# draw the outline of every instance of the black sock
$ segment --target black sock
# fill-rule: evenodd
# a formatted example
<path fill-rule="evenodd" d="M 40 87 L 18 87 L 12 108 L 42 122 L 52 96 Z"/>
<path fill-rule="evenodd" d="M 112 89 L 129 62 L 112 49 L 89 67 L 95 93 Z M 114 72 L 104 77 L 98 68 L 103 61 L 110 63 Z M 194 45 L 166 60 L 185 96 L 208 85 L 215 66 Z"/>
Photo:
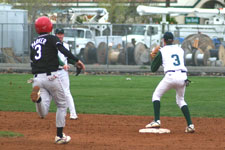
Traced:
<path fill-rule="evenodd" d="M 184 105 L 181 109 L 187 122 L 188 127 L 190 124 L 192 124 L 191 118 L 190 115 L 189 110 L 187 105 Z"/>
<path fill-rule="evenodd" d="M 61 138 L 63 137 L 63 127 L 57 127 L 57 136 Z"/>
<path fill-rule="evenodd" d="M 154 113 L 155 121 L 160 120 L 160 102 L 161 101 L 157 100 L 153 102 Z"/>

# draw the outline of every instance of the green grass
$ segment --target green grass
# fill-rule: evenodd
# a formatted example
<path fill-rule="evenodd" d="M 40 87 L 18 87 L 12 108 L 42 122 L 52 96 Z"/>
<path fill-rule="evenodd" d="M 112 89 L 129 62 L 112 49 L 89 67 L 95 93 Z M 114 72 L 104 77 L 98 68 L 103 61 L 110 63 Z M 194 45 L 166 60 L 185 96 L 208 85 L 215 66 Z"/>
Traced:
<path fill-rule="evenodd" d="M 71 88 L 71 92 L 75 100 L 76 108 L 78 113 L 87 114 L 106 114 L 129 115 L 136 115 L 153 116 L 153 108 L 151 100 L 152 94 L 155 88 L 162 78 L 164 76 L 141 76 L 123 75 L 119 76 L 103 75 L 86 75 L 76 76 L 70 75 Z M 193 82 L 186 89 L 185 99 L 188 104 L 192 116 L 197 117 L 225 117 L 225 103 L 224 99 L 225 95 L 224 77 L 199 77 L 193 76 L 188 78 Z M 31 90 L 31 84 L 27 84 L 26 81 L 33 76 L 30 74 L 0 74 L 0 111 L 16 111 L 35 112 L 35 105 L 31 101 L 29 97 Z M 175 91 L 171 90 L 164 95 L 161 100 L 161 116 L 183 116 L 175 101 Z M 55 112 L 56 108 L 53 102 L 50 108 L 50 112 Z M 126 80 L 127 78 L 131 78 L 131 80 Z"/>
<path fill-rule="evenodd" d="M 25 135 L 22 134 L 9 131 L 0 131 L 0 137 L 21 137 Z"/>

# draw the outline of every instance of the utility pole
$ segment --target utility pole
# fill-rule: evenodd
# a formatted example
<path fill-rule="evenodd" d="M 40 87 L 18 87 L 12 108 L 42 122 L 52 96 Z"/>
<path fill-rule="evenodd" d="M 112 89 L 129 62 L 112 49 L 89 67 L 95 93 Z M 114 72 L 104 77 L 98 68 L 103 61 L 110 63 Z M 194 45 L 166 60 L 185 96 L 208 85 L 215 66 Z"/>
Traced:
<path fill-rule="evenodd" d="M 165 32 L 165 27 L 167 23 L 167 20 L 170 20 L 170 15 L 168 14 L 162 14 L 162 34 L 166 33 Z M 170 0 L 166 0 L 166 7 L 170 7 Z"/>
<path fill-rule="evenodd" d="M 166 7 L 170 7 L 170 0 L 166 0 Z"/>
<path fill-rule="evenodd" d="M 165 15 L 164 13 L 162 16 L 162 23 L 163 21 L 162 26 L 162 34 L 166 33 L 165 32 L 165 27 L 167 23 L 167 19 L 169 22 L 170 18 L 170 14 Z M 170 7 L 170 0 L 166 0 L 166 7 Z"/>
<path fill-rule="evenodd" d="M 170 0 L 166 0 L 166 7 L 170 7 Z M 170 14 L 168 14 L 166 18 L 168 19 L 166 20 L 170 20 Z"/>

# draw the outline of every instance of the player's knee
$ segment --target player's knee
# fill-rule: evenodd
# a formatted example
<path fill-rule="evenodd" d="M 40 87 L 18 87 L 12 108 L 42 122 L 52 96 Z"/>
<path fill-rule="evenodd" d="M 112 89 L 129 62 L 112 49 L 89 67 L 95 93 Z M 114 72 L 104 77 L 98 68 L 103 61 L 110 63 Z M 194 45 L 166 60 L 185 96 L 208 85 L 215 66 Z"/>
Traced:
<path fill-rule="evenodd" d="M 156 100 L 160 101 L 161 97 L 155 94 L 153 94 L 152 98 L 152 102 L 156 101 Z"/>
<path fill-rule="evenodd" d="M 153 102 L 153 103 L 158 101 L 159 102 L 161 101 L 156 99 L 151 101 Z"/>
<path fill-rule="evenodd" d="M 177 105 L 180 107 L 178 108 L 182 108 L 185 104 L 186 105 L 188 104 L 183 100 L 177 100 Z"/>
<path fill-rule="evenodd" d="M 160 101 L 160 98 L 158 97 L 152 97 L 152 102 L 159 101 Z"/>

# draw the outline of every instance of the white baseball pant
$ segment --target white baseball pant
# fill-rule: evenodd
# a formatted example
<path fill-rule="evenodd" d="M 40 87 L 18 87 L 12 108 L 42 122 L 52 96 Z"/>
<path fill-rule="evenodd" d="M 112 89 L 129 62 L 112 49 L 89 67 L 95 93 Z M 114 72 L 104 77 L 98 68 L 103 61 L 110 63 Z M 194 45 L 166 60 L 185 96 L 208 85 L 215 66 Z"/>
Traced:
<path fill-rule="evenodd" d="M 187 75 L 186 72 L 176 71 L 174 72 L 167 72 L 164 77 L 160 82 L 156 88 L 154 92 L 152 97 L 152 101 L 159 100 L 159 102 L 164 93 L 171 89 L 175 89 L 176 91 L 176 101 L 177 105 L 181 108 L 182 106 L 187 105 L 187 104 L 184 99 L 185 90 L 186 86 L 185 81 L 187 79 Z"/>
<path fill-rule="evenodd" d="M 63 85 L 67 101 L 68 106 L 70 111 L 70 115 L 74 115 L 77 116 L 74 102 L 73 98 L 70 91 L 70 84 L 68 71 L 67 71 L 63 69 L 61 70 L 59 70 L 58 73 L 59 73 L 59 77 Z"/>
<path fill-rule="evenodd" d="M 51 76 L 47 76 L 47 74 L 45 73 L 43 73 L 35 75 L 33 85 L 31 86 L 39 86 L 40 88 L 40 93 L 42 101 L 40 103 L 36 103 L 36 109 L 38 113 L 41 117 L 45 117 L 48 113 L 51 101 L 52 97 L 53 98 L 57 107 L 56 118 L 56 127 L 65 127 L 65 120 L 67 108 L 67 104 L 66 97 L 65 93 L 64 88 L 58 74 L 58 72 L 53 72 L 52 71 Z M 51 78 L 53 80 L 48 80 Z"/>

